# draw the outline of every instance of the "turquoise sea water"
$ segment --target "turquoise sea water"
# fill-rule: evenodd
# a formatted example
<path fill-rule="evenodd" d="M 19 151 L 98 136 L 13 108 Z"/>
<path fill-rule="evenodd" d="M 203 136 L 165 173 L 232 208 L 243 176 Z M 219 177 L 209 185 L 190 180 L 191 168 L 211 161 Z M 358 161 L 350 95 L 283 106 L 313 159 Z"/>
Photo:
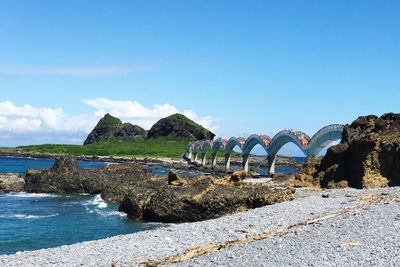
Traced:
<path fill-rule="evenodd" d="M 53 247 L 85 241 L 99 239 L 117 235 L 131 233 L 149 229 L 160 226 L 160 224 L 137 222 L 127 219 L 125 215 L 117 211 L 118 205 L 104 202 L 99 195 L 68 195 L 46 194 L 12 193 L 0 193 L 0 254 L 11 254 L 22 251 Z M 25 173 L 27 169 L 49 169 L 55 161 L 48 159 L 19 158 L 9 157 L 0 157 L 0 173 Z M 79 165 L 83 168 L 96 168 L 106 165 L 102 162 L 78 161 Z M 161 166 L 151 166 L 152 174 L 166 174 L 168 169 Z M 284 166 L 277 167 L 277 172 L 288 173 L 295 172 L 296 168 Z M 261 174 L 267 171 L 262 169 L 255 170 Z M 303 161 L 303 157 L 296 160 Z"/>
<path fill-rule="evenodd" d="M 53 247 L 90 240 L 94 240 L 122 234 L 137 232 L 155 227 L 157 224 L 129 221 L 124 214 L 117 211 L 118 205 L 104 202 L 99 195 L 67 195 L 45 194 L 11 193 L 0 193 L 0 254 L 11 254 L 22 251 Z M 53 165 L 53 160 L 43 159 L 15 158 L 0 158 L 0 172 L 13 172 L 24 173 L 28 168 L 41 169 L 47 169 Z M 79 165 L 84 168 L 98 168 L 106 163 L 80 161 Z"/>

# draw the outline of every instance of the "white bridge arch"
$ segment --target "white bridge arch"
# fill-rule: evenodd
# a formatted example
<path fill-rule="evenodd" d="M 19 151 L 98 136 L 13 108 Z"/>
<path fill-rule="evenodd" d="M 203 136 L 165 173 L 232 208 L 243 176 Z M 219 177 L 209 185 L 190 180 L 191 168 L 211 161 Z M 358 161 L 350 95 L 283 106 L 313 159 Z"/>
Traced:
<path fill-rule="evenodd" d="M 194 162 L 198 160 L 198 155 L 201 155 L 201 163 L 204 167 L 206 164 L 206 156 L 208 151 L 211 151 L 211 164 L 213 169 L 216 164 L 217 153 L 222 148 L 224 153 L 225 161 L 225 169 L 230 170 L 230 160 L 231 154 L 234 148 L 237 147 L 242 151 L 243 157 L 243 168 L 247 173 L 249 168 L 248 163 L 249 154 L 256 145 L 259 145 L 266 151 L 268 160 L 268 173 L 273 174 L 275 171 L 275 159 L 276 155 L 283 146 L 288 143 L 293 143 L 301 150 L 306 157 L 319 155 L 317 154 L 331 142 L 341 139 L 344 125 L 338 124 L 333 124 L 322 128 L 310 138 L 308 135 L 301 131 L 291 130 L 283 130 L 276 134 L 272 139 L 266 135 L 259 135 L 255 134 L 251 135 L 246 139 L 233 137 L 228 140 L 220 138 L 218 138 L 214 141 L 207 140 L 191 142 L 186 147 L 185 154 L 184 156 Z"/>

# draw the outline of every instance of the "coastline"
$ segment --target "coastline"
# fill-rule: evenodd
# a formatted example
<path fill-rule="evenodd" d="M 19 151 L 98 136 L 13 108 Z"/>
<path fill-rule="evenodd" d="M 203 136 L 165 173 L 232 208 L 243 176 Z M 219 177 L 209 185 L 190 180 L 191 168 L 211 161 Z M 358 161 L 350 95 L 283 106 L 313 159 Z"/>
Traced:
<path fill-rule="evenodd" d="M 116 163 L 127 163 L 131 162 L 148 165 L 158 165 L 173 168 L 187 168 L 189 167 L 198 169 L 211 171 L 210 166 L 203 167 L 198 165 L 189 164 L 185 159 L 181 158 L 157 157 L 144 157 L 122 156 L 104 156 L 84 155 L 74 156 L 79 160 L 103 162 Z M 62 154 L 35 152 L 12 150 L 0 150 L 0 157 L 32 158 L 56 159 L 64 155 Z M 292 166 L 299 167 L 301 164 L 292 157 L 277 155 L 276 164 L 279 165 Z M 267 167 L 267 161 L 266 156 L 250 156 L 250 164 L 257 167 Z M 242 159 L 239 157 L 232 157 L 231 162 L 231 166 L 242 166 Z M 222 169 L 224 163 L 222 158 L 217 158 L 218 169 Z"/>
<path fill-rule="evenodd" d="M 387 220 L 400 212 L 398 203 L 400 196 L 398 187 L 364 190 L 347 189 L 318 191 L 306 189 L 296 189 L 296 200 L 263 207 L 211 220 L 191 223 L 171 224 L 152 230 L 60 247 L 0 256 L 0 265 L 5 266 L 11 265 L 18 266 L 137 266 L 149 266 L 160 264 L 167 256 L 185 255 L 189 246 L 192 250 L 199 245 L 213 253 L 191 259 L 172 257 L 167 259 L 177 259 L 177 264 L 182 266 L 193 265 L 204 266 L 204 264 L 216 266 L 220 265 L 225 266 L 233 264 L 234 259 L 226 256 L 232 250 L 239 249 L 252 251 L 252 247 L 268 242 L 263 251 L 258 250 L 256 255 L 236 254 L 237 261 L 243 263 L 254 258 L 260 265 L 283 266 L 288 264 L 290 260 L 302 254 L 299 258 L 301 264 L 320 263 L 324 266 L 338 264 L 383 264 L 394 264 L 400 259 L 395 249 L 399 236 L 393 230 L 393 223 L 399 224 L 398 220 Z M 340 236 L 334 236 L 335 240 L 329 240 L 317 232 L 327 227 L 333 232 L 342 231 Z M 377 223 L 382 231 L 388 230 L 387 236 L 392 242 L 381 242 L 384 237 L 376 236 Z M 308 244 L 306 249 L 299 247 L 285 247 L 288 241 L 297 241 L 303 244 Z M 355 253 L 371 253 L 372 257 L 353 257 L 345 252 L 350 250 Z M 247 242 L 252 237 L 267 233 L 287 233 L 277 234 Z M 356 245 L 360 238 L 368 239 L 371 243 Z M 351 249 L 343 247 L 346 240 L 355 244 Z M 366 224 L 361 226 L 356 223 L 363 219 L 369 221 L 372 225 Z M 342 228 L 343 222 L 351 223 L 355 228 Z M 215 252 L 209 244 L 220 244 L 220 248 Z M 236 245 L 224 246 L 237 241 L 243 240 Z M 329 263 L 323 259 L 329 255 Z M 277 254 L 270 254 L 272 248 Z M 385 216 L 377 217 L 383 212 Z M 312 231 L 314 235 L 306 235 Z M 319 251 L 317 257 L 314 251 Z M 278 258 L 282 260 L 273 262 Z M 200 250 L 200 255 L 205 251 Z"/>

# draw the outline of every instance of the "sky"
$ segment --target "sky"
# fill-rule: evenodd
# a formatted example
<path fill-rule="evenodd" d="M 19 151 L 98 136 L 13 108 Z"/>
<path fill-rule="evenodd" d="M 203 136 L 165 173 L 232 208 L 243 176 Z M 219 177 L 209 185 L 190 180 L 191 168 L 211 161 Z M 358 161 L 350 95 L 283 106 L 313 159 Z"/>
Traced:
<path fill-rule="evenodd" d="M 0 4 L 0 146 L 10 146 L 47 143 L 81 143 L 100 118 L 106 112 L 147 129 L 160 118 L 179 111 L 223 137 L 240 136 L 246 137 L 253 133 L 273 135 L 283 129 L 299 129 L 311 135 L 324 126 L 334 123 L 349 123 L 361 115 L 400 112 L 400 1 L 309 1 L 257 1 L 218 1 L 170 0 L 166 1 L 70 0 L 2 0 Z M 300 152 L 289 146 L 288 154 Z"/>

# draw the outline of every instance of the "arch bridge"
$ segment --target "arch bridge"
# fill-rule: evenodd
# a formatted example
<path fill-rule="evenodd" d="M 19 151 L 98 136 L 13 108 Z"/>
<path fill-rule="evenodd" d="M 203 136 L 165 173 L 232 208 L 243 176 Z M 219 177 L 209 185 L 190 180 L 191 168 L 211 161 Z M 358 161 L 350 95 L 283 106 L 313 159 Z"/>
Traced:
<path fill-rule="evenodd" d="M 214 141 L 206 140 L 191 142 L 186 146 L 184 157 L 193 162 L 197 162 L 200 155 L 200 163 L 206 167 L 206 156 L 208 151 L 211 151 L 211 165 L 213 169 L 216 165 L 217 161 L 217 152 L 222 148 L 225 160 L 225 169 L 227 172 L 230 168 L 231 153 L 236 146 L 242 151 L 242 163 L 244 171 L 249 172 L 249 154 L 256 145 L 260 145 L 267 153 L 268 165 L 268 174 L 275 174 L 275 163 L 276 155 L 283 146 L 288 143 L 293 143 L 301 150 L 306 157 L 314 156 L 318 155 L 320 151 L 330 143 L 341 139 L 344 125 L 338 124 L 333 124 L 322 128 L 310 138 L 308 135 L 301 131 L 293 130 L 283 130 L 278 133 L 272 138 L 266 135 L 260 135 L 254 134 L 249 136 L 247 139 L 239 137 L 233 137 L 228 140 L 220 138 L 215 139 Z"/>

